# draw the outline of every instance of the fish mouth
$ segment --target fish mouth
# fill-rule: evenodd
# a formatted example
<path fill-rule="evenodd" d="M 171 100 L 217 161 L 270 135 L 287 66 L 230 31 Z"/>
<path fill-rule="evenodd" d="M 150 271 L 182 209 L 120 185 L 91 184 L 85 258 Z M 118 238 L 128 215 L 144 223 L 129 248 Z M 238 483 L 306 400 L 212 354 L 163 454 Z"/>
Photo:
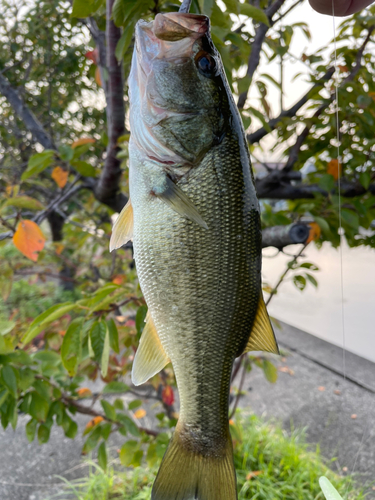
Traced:
<path fill-rule="evenodd" d="M 177 41 L 188 37 L 199 38 L 205 35 L 209 30 L 209 18 L 202 15 L 179 13 L 172 13 L 162 14 L 158 13 L 153 24 L 153 30 L 154 34 L 158 39 L 168 41 Z"/>

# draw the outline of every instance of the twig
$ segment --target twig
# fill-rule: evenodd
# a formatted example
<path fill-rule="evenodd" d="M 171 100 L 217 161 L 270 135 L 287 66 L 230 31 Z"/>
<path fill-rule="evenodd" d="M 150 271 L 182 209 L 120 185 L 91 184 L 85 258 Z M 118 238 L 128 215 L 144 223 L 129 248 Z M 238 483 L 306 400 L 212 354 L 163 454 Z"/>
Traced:
<path fill-rule="evenodd" d="M 245 379 L 247 368 L 249 361 L 249 359 L 246 354 L 242 356 L 241 357 L 240 365 L 242 363 L 242 359 L 244 359 L 243 368 L 243 369 L 238 390 L 229 418 L 230 419 L 233 417 L 237 408 L 241 394 Z"/>
<path fill-rule="evenodd" d="M 189 13 L 192 1 L 193 0 L 183 0 L 181 5 L 179 9 L 179 12 L 182 13 Z"/>
<path fill-rule="evenodd" d="M 253 41 L 251 45 L 251 52 L 248 61 L 248 67 L 246 76 L 250 78 L 250 87 L 253 76 L 259 64 L 260 60 L 260 55 L 263 43 L 267 32 L 270 27 L 265 24 L 261 22 L 258 28 L 257 28 L 255 36 Z M 283 4 L 286 0 L 276 0 L 270 7 L 265 10 L 265 13 L 269 19 L 272 25 L 272 17 L 278 10 Z M 237 105 L 240 110 L 244 107 L 248 95 L 249 87 L 244 92 L 240 94 Z"/>
<path fill-rule="evenodd" d="M 269 304 L 273 296 L 276 294 L 277 290 L 283 281 L 291 269 L 292 271 L 293 264 L 297 262 L 298 258 L 301 256 L 307 245 L 308 244 L 304 244 L 300 250 L 297 255 L 295 255 L 290 265 L 289 265 L 281 276 L 278 282 L 274 288 L 272 290 L 266 302 L 266 307 Z"/>

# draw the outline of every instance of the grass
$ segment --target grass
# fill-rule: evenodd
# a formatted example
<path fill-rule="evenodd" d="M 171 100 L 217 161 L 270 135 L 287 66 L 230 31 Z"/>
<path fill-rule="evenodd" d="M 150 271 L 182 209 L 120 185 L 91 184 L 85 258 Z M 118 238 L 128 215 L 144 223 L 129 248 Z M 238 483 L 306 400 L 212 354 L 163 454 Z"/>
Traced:
<path fill-rule="evenodd" d="M 341 477 L 331 471 L 319 453 L 309 451 L 302 432 L 293 431 L 290 437 L 277 425 L 262 422 L 258 417 L 253 416 L 244 420 L 238 419 L 231 427 L 235 450 L 235 459 L 239 496 L 239 500 L 251 499 L 256 500 L 323 500 L 324 497 L 319 486 L 319 478 L 324 474 L 346 500 L 361 500 L 365 498 L 364 491 L 355 486 L 352 477 Z M 105 473 L 92 461 L 88 477 L 70 483 L 66 481 L 66 491 L 47 499 L 106 500 L 149 500 L 151 496 L 151 489 L 157 469 L 139 468 L 125 472 L 120 472 L 115 460 Z"/>

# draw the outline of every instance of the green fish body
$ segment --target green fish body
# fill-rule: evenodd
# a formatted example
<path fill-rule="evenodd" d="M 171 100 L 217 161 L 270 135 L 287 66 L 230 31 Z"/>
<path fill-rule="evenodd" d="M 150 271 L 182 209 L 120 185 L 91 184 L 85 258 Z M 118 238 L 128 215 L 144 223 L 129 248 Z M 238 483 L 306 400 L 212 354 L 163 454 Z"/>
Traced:
<path fill-rule="evenodd" d="M 237 498 L 233 455 L 228 420 L 228 402 L 232 367 L 236 357 L 249 350 L 278 351 L 261 293 L 261 230 L 259 209 L 244 130 L 226 79 L 220 57 L 209 36 L 209 20 L 204 16 L 174 13 L 157 16 L 153 23 L 139 22 L 136 28 L 136 47 L 129 81 L 131 138 L 130 145 L 130 204 L 125 208 L 114 227 L 111 247 L 118 247 L 132 236 L 138 277 L 149 311 L 147 322 L 133 366 L 132 378 L 136 385 L 142 384 L 171 361 L 176 377 L 180 399 L 180 413 L 175 433 L 165 455 L 152 492 L 152 500 L 233 500 Z"/>

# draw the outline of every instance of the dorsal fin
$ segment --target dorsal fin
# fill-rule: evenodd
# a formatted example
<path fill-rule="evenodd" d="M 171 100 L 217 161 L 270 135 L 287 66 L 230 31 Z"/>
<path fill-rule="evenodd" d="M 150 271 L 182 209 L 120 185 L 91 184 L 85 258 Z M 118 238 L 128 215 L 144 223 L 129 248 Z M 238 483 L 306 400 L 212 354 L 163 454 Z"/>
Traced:
<path fill-rule="evenodd" d="M 133 238 L 133 209 L 130 198 L 127 203 L 120 213 L 113 226 L 112 233 L 109 246 L 110 252 L 122 246 L 126 243 Z"/>
<path fill-rule="evenodd" d="M 165 351 L 161 343 L 151 316 L 148 312 L 146 320 L 146 324 L 143 330 L 139 345 L 134 360 L 132 370 L 132 383 L 137 386 L 143 384 L 162 369 L 170 362 L 170 360 Z"/>
<path fill-rule="evenodd" d="M 269 317 L 263 297 L 263 294 L 261 294 L 256 315 L 251 333 L 247 344 L 243 352 L 256 351 L 262 351 L 279 354 L 279 350 L 273 329 Z"/>

